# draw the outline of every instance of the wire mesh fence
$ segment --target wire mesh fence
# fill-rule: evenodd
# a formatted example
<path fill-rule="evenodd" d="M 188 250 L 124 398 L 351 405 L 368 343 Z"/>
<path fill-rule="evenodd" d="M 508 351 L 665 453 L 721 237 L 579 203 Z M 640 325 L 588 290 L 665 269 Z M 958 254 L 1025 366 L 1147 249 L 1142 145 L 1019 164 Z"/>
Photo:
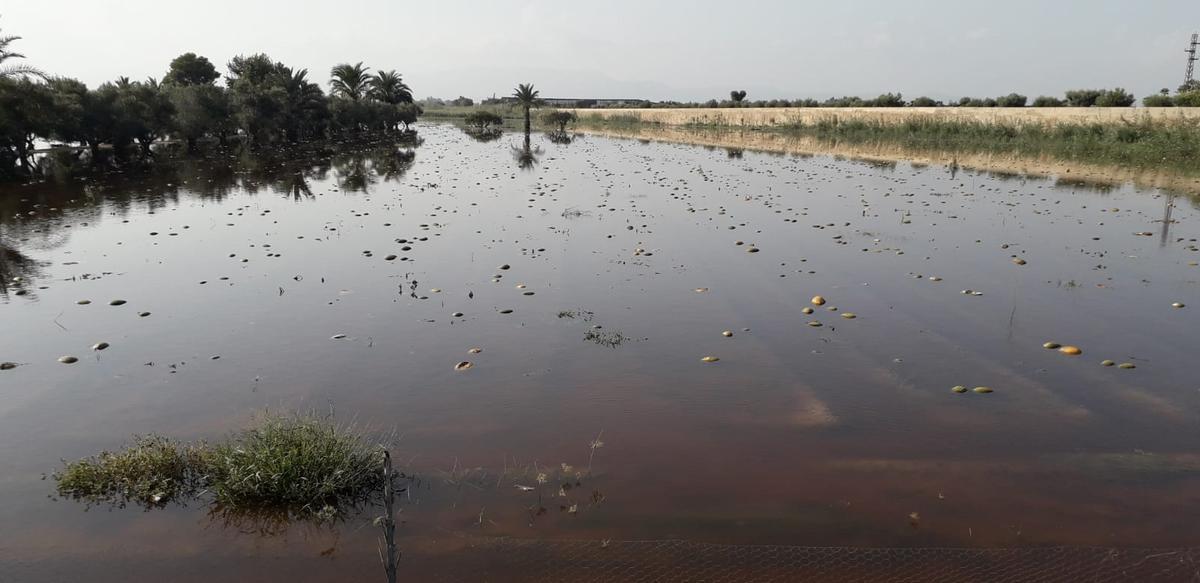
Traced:
<path fill-rule="evenodd" d="M 501 538 L 472 540 L 462 549 L 443 556 L 408 556 L 408 565 L 401 564 L 401 573 L 417 571 L 421 581 L 686 582 L 798 581 L 817 582 L 885 581 L 890 582 L 1099 582 L 1200 581 L 1200 549 L 1183 548 L 1169 549 L 1079 547 L 1042 547 L 1003 549 L 947 548 L 871 548 L 709 544 L 676 540 L 640 541 L 553 541 Z"/>

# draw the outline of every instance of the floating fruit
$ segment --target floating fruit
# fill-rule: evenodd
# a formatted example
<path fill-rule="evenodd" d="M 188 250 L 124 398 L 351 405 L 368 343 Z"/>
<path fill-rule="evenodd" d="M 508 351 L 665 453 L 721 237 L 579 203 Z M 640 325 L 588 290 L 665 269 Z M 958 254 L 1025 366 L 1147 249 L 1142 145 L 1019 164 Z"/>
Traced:
<path fill-rule="evenodd" d="M 1071 356 L 1077 356 L 1082 354 L 1082 350 L 1080 348 L 1073 346 L 1063 346 L 1058 349 L 1061 353 Z"/>
<path fill-rule="evenodd" d="M 472 363 L 468 361 L 462 361 L 455 365 L 455 370 L 460 371 L 468 369 L 473 367 Z"/>
<path fill-rule="evenodd" d="M 856 314 L 850 312 L 846 312 L 841 314 L 841 317 L 845 319 L 854 319 L 857 317 Z"/>
<path fill-rule="evenodd" d="M 71 356 L 63 356 L 58 359 L 58 362 L 65 364 L 72 364 L 78 362 L 78 358 Z"/>
<path fill-rule="evenodd" d="M 701 361 L 707 363 L 712 363 L 716 362 L 720 360 L 718 357 L 714 356 L 705 356 L 703 357 L 702 357 Z"/>
<path fill-rule="evenodd" d="M 951 390 L 955 393 L 962 394 L 962 393 L 966 393 L 968 391 L 967 387 L 960 385 L 956 385 L 958 386 L 954 386 Z"/>
<path fill-rule="evenodd" d="M 826 302 L 825 298 L 819 295 L 812 297 L 811 302 L 812 304 L 818 306 L 824 305 Z"/>
<path fill-rule="evenodd" d="M 1043 344 L 1043 348 L 1051 350 L 1061 348 L 1061 344 L 1053 342 L 1047 342 Z"/>
<path fill-rule="evenodd" d="M 992 393 L 994 390 L 989 387 L 984 386 L 980 386 L 973 389 L 974 392 L 980 394 L 985 394 Z"/>
<path fill-rule="evenodd" d="M 1107 360 L 1103 360 L 1100 364 L 1103 366 L 1107 367 L 1111 367 L 1115 365 L 1116 364 L 1114 361 L 1105 359 Z"/>
<path fill-rule="evenodd" d="M 1135 369 L 1136 367 L 1137 366 L 1132 363 L 1127 362 L 1125 363 L 1121 363 L 1118 367 L 1118 368 L 1123 369 Z"/>

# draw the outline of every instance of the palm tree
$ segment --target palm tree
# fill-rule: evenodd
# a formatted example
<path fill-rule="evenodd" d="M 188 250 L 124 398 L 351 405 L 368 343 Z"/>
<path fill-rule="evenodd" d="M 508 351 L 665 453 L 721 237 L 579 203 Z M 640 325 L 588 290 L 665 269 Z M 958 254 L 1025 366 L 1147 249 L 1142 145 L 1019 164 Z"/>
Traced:
<path fill-rule="evenodd" d="M 402 81 L 401 75 L 392 70 L 378 72 L 368 80 L 369 88 L 366 95 L 381 102 L 392 104 L 413 103 L 413 96 L 410 87 Z"/>
<path fill-rule="evenodd" d="M 368 84 L 371 77 L 368 73 L 369 69 L 363 66 L 361 61 L 353 66 L 345 63 L 335 66 L 331 71 L 331 92 L 356 101 L 365 95 L 368 88 Z"/>
<path fill-rule="evenodd" d="M 27 76 L 34 76 L 46 79 L 45 73 L 34 67 L 25 65 L 9 64 L 3 64 L 11 59 L 22 59 L 26 57 L 22 54 L 10 50 L 10 45 L 16 41 L 22 38 L 18 36 L 0 36 L 0 79 Z"/>
<path fill-rule="evenodd" d="M 539 94 L 532 84 L 519 84 L 513 95 L 517 102 L 524 110 L 524 130 L 527 137 L 531 131 L 530 117 L 530 109 L 540 105 Z"/>

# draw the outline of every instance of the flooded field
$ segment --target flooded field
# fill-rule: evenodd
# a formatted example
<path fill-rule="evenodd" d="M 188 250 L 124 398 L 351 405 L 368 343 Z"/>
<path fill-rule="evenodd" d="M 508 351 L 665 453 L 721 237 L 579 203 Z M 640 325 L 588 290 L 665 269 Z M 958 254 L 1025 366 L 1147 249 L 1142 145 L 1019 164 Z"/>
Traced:
<path fill-rule="evenodd" d="M 400 579 L 433 581 L 464 561 L 466 550 L 496 537 L 616 548 L 629 541 L 884 548 L 1189 547 L 1200 541 L 1200 364 L 1195 357 L 1200 321 L 1200 199 L 1183 192 L 931 165 L 764 152 L 604 136 L 534 137 L 527 151 L 518 133 L 480 142 L 451 125 L 421 125 L 419 142 L 341 148 L 336 152 L 163 163 L 146 172 L 0 189 L 0 384 L 0 581 L 291 581 L 382 580 L 376 507 L 320 527 L 229 513 L 203 505 L 112 508 L 56 499 L 50 474 L 67 461 L 121 446 L 137 433 L 212 441 L 249 426 L 263 411 L 318 411 L 387 439 L 398 468 L 412 478 L 400 499 Z M 489 580 L 522 580 L 524 573 L 492 569 Z"/>

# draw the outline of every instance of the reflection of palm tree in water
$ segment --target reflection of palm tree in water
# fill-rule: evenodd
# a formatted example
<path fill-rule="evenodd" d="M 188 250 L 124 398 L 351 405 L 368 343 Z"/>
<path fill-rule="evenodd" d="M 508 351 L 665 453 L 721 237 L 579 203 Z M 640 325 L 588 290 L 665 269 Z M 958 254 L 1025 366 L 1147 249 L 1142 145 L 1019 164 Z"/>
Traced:
<path fill-rule="evenodd" d="M 531 148 L 530 136 L 526 134 L 521 148 L 513 146 L 513 153 L 519 168 L 523 170 L 532 170 L 537 163 L 542 152 L 541 148 Z"/>

